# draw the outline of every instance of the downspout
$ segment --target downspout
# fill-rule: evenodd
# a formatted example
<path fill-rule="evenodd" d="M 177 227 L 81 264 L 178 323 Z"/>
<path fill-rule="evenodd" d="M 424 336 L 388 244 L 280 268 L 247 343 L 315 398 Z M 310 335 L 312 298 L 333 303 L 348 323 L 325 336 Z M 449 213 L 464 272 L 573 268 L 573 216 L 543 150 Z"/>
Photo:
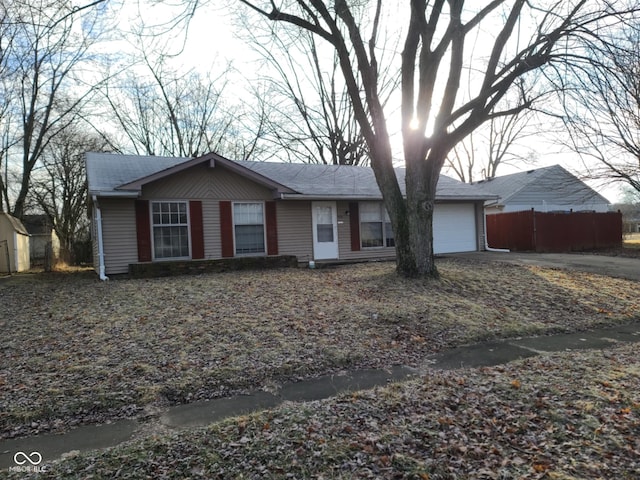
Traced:
<path fill-rule="evenodd" d="M 487 229 L 486 212 L 483 211 L 482 214 L 483 214 L 484 230 L 484 247 L 486 251 L 493 252 L 498 252 L 509 253 L 511 249 L 507 249 L 493 248 L 488 245 L 488 234 Z"/>
<path fill-rule="evenodd" d="M 103 240 L 102 223 L 101 210 L 96 195 L 93 195 L 92 199 L 95 207 L 96 215 L 95 221 L 97 228 L 98 251 L 99 265 L 99 276 L 100 280 L 104 281 L 109 279 L 105 274 L 104 249 Z"/>

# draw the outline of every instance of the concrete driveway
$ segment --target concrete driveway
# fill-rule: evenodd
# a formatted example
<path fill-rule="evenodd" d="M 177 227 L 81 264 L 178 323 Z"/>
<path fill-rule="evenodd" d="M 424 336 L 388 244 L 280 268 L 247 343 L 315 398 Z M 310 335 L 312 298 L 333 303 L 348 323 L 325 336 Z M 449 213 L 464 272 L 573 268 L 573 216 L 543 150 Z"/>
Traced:
<path fill-rule="evenodd" d="M 619 257 L 589 254 L 551 253 L 530 253 L 512 252 L 508 253 L 498 252 L 471 252 L 450 255 L 454 257 L 475 258 L 487 261 L 498 261 L 523 265 L 530 265 L 575 270 L 632 280 L 640 282 L 640 258 Z"/>

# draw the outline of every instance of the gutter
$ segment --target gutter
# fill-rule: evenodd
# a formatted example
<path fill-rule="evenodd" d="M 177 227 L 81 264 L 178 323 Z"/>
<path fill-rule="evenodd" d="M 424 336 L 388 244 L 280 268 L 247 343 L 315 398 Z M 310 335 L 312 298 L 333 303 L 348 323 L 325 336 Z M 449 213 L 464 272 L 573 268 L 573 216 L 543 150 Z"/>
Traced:
<path fill-rule="evenodd" d="M 324 194 L 326 195 L 316 194 L 290 194 L 280 192 L 276 198 L 283 200 L 307 200 L 330 201 L 383 201 L 382 196 L 378 194 L 374 195 L 360 194 L 338 195 Z M 450 202 L 458 202 L 483 201 L 488 197 L 460 196 L 447 196 L 437 195 L 435 199 L 435 203 Z M 404 194 L 402 198 L 407 198 Z"/>
<path fill-rule="evenodd" d="M 98 246 L 99 268 L 99 272 L 98 270 L 100 280 L 105 281 L 110 279 L 105 275 L 104 248 L 103 242 L 102 221 L 101 210 L 95 193 L 92 197 L 94 204 L 96 212 L 96 217 L 95 219 L 97 227 Z"/>

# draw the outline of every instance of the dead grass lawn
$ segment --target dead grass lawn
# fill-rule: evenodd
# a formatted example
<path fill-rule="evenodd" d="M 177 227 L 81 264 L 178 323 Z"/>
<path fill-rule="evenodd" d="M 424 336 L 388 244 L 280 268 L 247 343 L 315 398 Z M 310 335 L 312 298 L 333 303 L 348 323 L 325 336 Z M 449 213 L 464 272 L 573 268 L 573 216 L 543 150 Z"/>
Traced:
<path fill-rule="evenodd" d="M 139 280 L 100 281 L 88 273 L 21 276 L 0 281 L 0 329 L 2 333 L 0 373 L 0 431 L 5 438 L 47 431 L 63 431 L 74 425 L 139 414 L 150 407 L 213 398 L 350 368 L 377 368 L 397 364 L 417 366 L 430 354 L 452 346 L 493 338 L 583 330 L 596 326 L 640 320 L 637 283 L 590 274 L 457 259 L 442 259 L 439 264 L 442 278 L 439 282 L 406 280 L 395 276 L 393 263 L 364 264 L 317 270 L 272 270 Z"/>

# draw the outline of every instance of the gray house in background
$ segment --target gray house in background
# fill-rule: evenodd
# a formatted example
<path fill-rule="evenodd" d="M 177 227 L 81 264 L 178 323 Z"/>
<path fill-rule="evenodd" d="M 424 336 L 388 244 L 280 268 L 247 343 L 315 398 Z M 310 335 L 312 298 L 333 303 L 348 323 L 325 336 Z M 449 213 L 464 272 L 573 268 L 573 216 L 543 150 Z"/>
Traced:
<path fill-rule="evenodd" d="M 60 254 L 60 242 L 58 237 L 54 230 L 49 218 L 45 215 L 26 215 L 23 219 L 23 223 L 30 236 L 30 256 L 32 265 L 41 265 L 45 263 L 45 254 L 47 245 L 51 243 L 51 252 L 54 258 L 58 258 Z"/>
<path fill-rule="evenodd" d="M 395 258 L 395 248 L 393 232 L 372 170 L 367 167 L 285 163 L 233 161 L 212 153 L 194 159 L 88 153 L 85 158 L 91 207 L 94 265 L 100 276 L 127 273 L 131 264 L 149 262 L 218 259 L 234 257 L 292 255 L 302 263 L 311 261 L 361 260 Z M 437 253 L 475 251 L 485 248 L 483 203 L 496 197 L 481 188 L 441 176 L 438 184 L 434 217 L 434 248 Z M 404 185 L 404 169 L 396 169 L 400 185 Z"/>
<path fill-rule="evenodd" d="M 581 212 L 585 211 L 598 212 L 606 212 L 610 210 L 610 202 L 590 187 L 559 165 L 552 166 L 493 178 L 474 183 L 499 196 L 498 200 L 490 200 L 485 204 L 486 214 L 532 210 L 542 212 Z"/>

